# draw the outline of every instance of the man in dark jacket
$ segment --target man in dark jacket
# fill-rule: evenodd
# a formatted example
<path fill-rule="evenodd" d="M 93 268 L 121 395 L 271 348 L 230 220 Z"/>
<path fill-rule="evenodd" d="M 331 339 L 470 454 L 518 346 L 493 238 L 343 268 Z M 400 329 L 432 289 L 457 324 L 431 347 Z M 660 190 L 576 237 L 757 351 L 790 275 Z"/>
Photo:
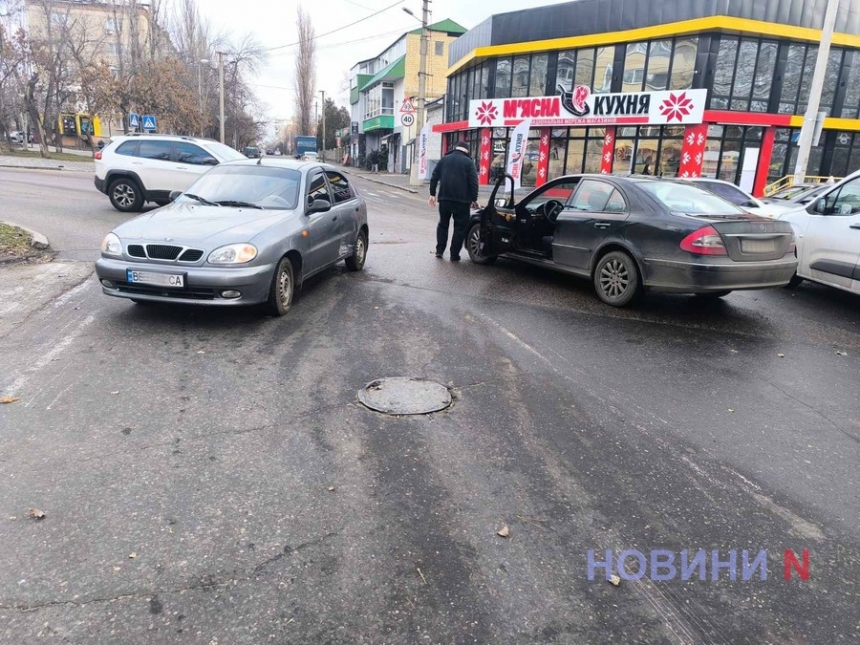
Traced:
<path fill-rule="evenodd" d="M 459 142 L 454 150 L 441 159 L 433 171 L 429 188 L 430 196 L 429 204 L 431 208 L 437 205 L 437 186 L 438 188 L 438 205 L 440 218 L 437 231 L 436 258 L 442 258 L 448 241 L 449 222 L 453 216 L 454 228 L 450 248 L 450 261 L 459 261 L 470 216 L 470 206 L 477 208 L 478 188 L 478 177 L 474 162 L 469 155 L 469 145 L 465 142 Z"/>

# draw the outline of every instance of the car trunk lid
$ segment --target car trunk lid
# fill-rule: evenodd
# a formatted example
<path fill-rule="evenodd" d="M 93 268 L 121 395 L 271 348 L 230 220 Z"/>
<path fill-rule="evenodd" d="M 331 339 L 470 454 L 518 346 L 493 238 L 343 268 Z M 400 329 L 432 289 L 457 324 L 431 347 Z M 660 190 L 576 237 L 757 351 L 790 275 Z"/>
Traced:
<path fill-rule="evenodd" d="M 723 240 L 728 255 L 732 260 L 740 262 L 747 262 L 773 260 L 782 258 L 790 251 L 793 241 L 793 230 L 790 223 L 771 219 L 751 217 L 750 218 L 723 220 L 711 219 L 710 224 L 720 235 Z"/>

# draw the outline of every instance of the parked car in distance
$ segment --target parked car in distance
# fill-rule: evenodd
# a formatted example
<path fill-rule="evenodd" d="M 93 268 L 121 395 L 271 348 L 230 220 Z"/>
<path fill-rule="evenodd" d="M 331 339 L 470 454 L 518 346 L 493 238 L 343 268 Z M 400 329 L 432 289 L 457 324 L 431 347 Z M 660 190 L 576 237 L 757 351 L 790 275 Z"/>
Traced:
<path fill-rule="evenodd" d="M 790 209 L 791 205 L 782 205 L 778 203 L 768 203 L 758 199 L 746 191 L 732 183 L 722 180 L 710 178 L 687 178 L 679 181 L 691 183 L 710 191 L 742 209 L 754 214 L 767 217 L 774 217 L 785 210 Z"/>
<path fill-rule="evenodd" d="M 261 163 L 244 160 L 220 165 L 203 175 L 185 193 L 174 192 L 171 205 L 139 216 L 116 227 L 104 240 L 95 269 L 105 294 L 137 301 L 225 306 L 262 304 L 271 315 L 284 315 L 290 308 L 295 291 L 305 279 L 344 259 L 348 270 L 362 270 L 366 258 L 369 236 L 365 201 L 339 170 L 326 165 L 268 158 Z"/>
<path fill-rule="evenodd" d="M 301 157 L 302 160 L 309 161 L 315 161 L 319 160 L 319 154 L 314 151 L 306 151 Z"/>
<path fill-rule="evenodd" d="M 803 205 L 811 203 L 815 198 L 830 188 L 834 184 L 808 183 L 802 183 L 793 185 L 782 189 L 771 195 L 763 198 L 763 202 L 778 204 L 788 204 L 792 206 Z"/>
<path fill-rule="evenodd" d="M 184 190 L 215 165 L 245 158 L 233 149 L 216 141 L 198 138 L 165 135 L 115 136 L 106 147 L 95 153 L 95 173 L 94 182 L 97 189 L 108 196 L 112 205 L 119 211 L 130 212 L 140 211 L 148 201 L 160 205 L 168 204 L 170 192 Z"/>
<path fill-rule="evenodd" d="M 515 195 L 496 200 L 505 175 L 497 181 L 488 206 L 473 214 L 467 234 L 467 250 L 473 263 L 488 264 L 500 256 L 591 279 L 600 300 L 612 306 L 626 306 L 640 293 L 649 290 L 696 294 L 716 299 L 736 290 L 786 286 L 797 267 L 792 228 L 785 222 L 750 214 L 697 185 L 641 176 L 571 175 L 552 180 L 515 203 Z"/>
<path fill-rule="evenodd" d="M 254 146 L 247 146 L 242 149 L 242 154 L 247 158 L 253 158 L 255 159 L 260 157 L 261 153 L 260 149 Z"/>
<path fill-rule="evenodd" d="M 794 227 L 797 243 L 798 268 L 791 283 L 794 287 L 805 279 L 855 293 L 860 293 L 860 170 L 836 184 L 826 186 L 822 194 L 805 208 L 797 208 L 780 216 L 780 220 L 790 223 Z"/>
<path fill-rule="evenodd" d="M 34 138 L 31 132 L 25 135 L 23 131 L 12 131 L 9 136 L 11 143 L 23 144 L 25 141 L 25 137 L 26 135 L 27 143 L 34 143 Z"/>

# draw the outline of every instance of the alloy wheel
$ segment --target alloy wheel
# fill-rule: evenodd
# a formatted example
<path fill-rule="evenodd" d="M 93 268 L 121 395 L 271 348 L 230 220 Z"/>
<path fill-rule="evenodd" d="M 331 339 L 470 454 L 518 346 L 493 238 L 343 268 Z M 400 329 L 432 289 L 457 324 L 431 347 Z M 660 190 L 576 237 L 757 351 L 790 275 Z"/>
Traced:
<path fill-rule="evenodd" d="M 114 189 L 113 196 L 116 203 L 123 208 L 130 208 L 134 203 L 136 196 L 133 187 L 125 183 L 120 183 Z"/>
<path fill-rule="evenodd" d="M 601 288 L 606 295 L 611 298 L 618 298 L 626 292 L 630 284 L 630 276 L 628 270 L 620 260 L 616 259 L 612 259 L 602 267 L 600 275 L 600 282 Z"/>
<path fill-rule="evenodd" d="M 469 237 L 468 243 L 470 252 L 473 257 L 481 257 L 480 230 L 479 226 L 474 226 Z"/>

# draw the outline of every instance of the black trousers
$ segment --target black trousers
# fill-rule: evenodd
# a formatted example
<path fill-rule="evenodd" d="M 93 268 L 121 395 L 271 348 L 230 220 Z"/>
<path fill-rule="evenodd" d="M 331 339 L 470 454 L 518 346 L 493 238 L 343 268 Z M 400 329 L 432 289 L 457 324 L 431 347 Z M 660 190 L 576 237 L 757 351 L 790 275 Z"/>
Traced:
<path fill-rule="evenodd" d="M 439 254 L 444 253 L 447 245 L 450 221 L 453 216 L 454 229 L 451 241 L 450 250 L 451 257 L 458 257 L 463 246 L 470 217 L 470 203 L 447 201 L 438 201 L 440 219 L 437 228 L 437 241 L 436 250 Z"/>

